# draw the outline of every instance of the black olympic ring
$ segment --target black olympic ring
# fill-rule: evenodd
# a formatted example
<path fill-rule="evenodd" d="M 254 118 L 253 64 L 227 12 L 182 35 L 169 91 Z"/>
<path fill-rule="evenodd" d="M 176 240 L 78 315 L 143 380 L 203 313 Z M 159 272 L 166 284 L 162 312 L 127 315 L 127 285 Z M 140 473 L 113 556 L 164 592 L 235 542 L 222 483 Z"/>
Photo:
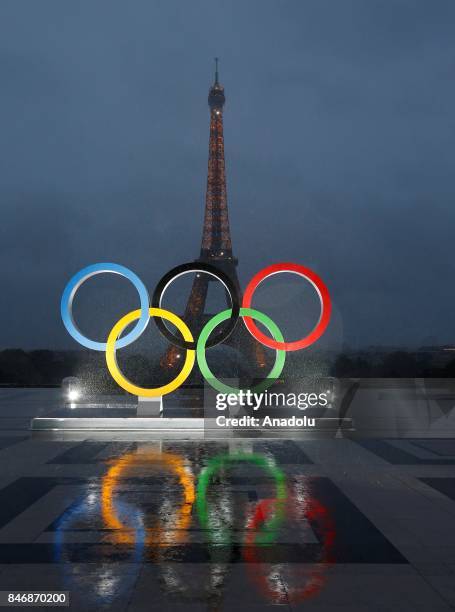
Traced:
<path fill-rule="evenodd" d="M 161 303 L 164 293 L 168 287 L 175 279 L 184 274 L 192 272 L 204 272 L 216 278 L 222 283 L 229 294 L 232 306 L 231 315 L 226 326 L 217 334 L 207 341 L 207 348 L 215 346 L 225 341 L 233 331 L 238 321 L 240 310 L 240 297 L 237 289 L 230 277 L 219 269 L 210 264 L 201 262 L 192 262 L 182 264 L 175 267 L 165 274 L 158 283 L 153 294 L 152 301 L 152 307 L 157 308 L 162 308 Z M 183 349 L 195 350 L 197 345 L 197 337 L 193 342 L 187 341 L 180 337 L 173 334 L 167 327 L 161 317 L 156 317 L 154 320 L 160 332 L 173 344 Z"/>

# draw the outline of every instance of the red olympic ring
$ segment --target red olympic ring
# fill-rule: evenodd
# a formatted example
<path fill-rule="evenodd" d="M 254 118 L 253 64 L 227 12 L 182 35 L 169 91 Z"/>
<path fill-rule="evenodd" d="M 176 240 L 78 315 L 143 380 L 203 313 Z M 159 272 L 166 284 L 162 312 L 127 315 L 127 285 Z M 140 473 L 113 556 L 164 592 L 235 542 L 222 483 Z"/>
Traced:
<path fill-rule="evenodd" d="M 276 350 L 294 351 L 309 347 L 320 338 L 325 331 L 330 321 L 331 311 L 332 306 L 330 296 L 327 287 L 319 276 L 310 269 L 301 265 L 290 263 L 278 263 L 267 267 L 257 273 L 249 283 L 245 291 L 242 304 L 243 308 L 250 308 L 251 306 L 253 295 L 260 283 L 270 276 L 282 272 L 288 272 L 296 274 L 308 280 L 314 287 L 319 297 L 321 306 L 321 313 L 318 321 L 312 331 L 306 336 L 299 340 L 291 342 L 281 342 L 273 340 L 261 332 L 251 317 L 244 316 L 243 319 L 247 328 L 253 337 L 260 342 L 265 345 Z"/>

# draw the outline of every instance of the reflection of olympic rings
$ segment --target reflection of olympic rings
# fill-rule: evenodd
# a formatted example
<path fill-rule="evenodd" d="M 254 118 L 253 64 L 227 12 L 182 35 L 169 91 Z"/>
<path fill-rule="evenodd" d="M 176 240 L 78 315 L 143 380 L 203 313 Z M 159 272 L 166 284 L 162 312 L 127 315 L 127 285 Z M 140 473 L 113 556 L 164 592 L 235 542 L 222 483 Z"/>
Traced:
<path fill-rule="evenodd" d="M 247 526 L 247 534 L 243 555 L 249 569 L 258 585 L 267 597 L 273 599 L 275 604 L 289 599 L 290 603 L 297 603 L 317 594 L 323 586 L 325 581 L 324 572 L 328 565 L 333 563 L 333 555 L 332 551 L 335 540 L 335 527 L 327 508 L 314 497 L 310 497 L 306 500 L 303 515 L 316 533 L 321 543 L 320 557 L 314 566 L 306 567 L 303 575 L 299 575 L 298 587 L 291 587 L 287 585 L 284 593 L 274 591 L 272 583 L 268 578 L 258 554 L 256 534 L 266 520 L 273 508 L 275 500 L 263 500 L 257 504 L 255 512 Z M 288 499 L 287 506 L 292 513 L 296 514 L 299 501 L 293 496 Z M 306 584 L 300 585 L 305 582 L 302 578 L 306 578 Z"/>
<path fill-rule="evenodd" d="M 218 279 L 223 284 L 231 299 L 232 308 L 228 312 L 229 323 L 225 327 L 219 334 L 206 343 L 206 347 L 210 348 L 226 340 L 235 328 L 239 316 L 240 302 L 238 290 L 229 276 L 214 266 L 206 263 L 198 262 L 190 262 L 176 267 L 171 270 L 161 278 L 157 285 L 152 298 L 152 307 L 161 308 L 164 294 L 169 285 L 177 278 L 185 274 L 192 272 L 204 272 Z M 173 344 L 183 349 L 196 349 L 197 339 L 193 341 L 182 340 L 179 336 L 175 335 L 171 332 L 160 318 L 156 318 L 155 323 L 162 334 Z"/>
<path fill-rule="evenodd" d="M 244 317 L 245 324 L 254 338 L 266 346 L 276 349 L 281 349 L 287 351 L 293 351 L 302 349 L 308 347 L 321 337 L 328 325 L 330 319 L 331 309 L 331 302 L 328 290 L 321 278 L 308 268 L 297 264 L 289 263 L 282 263 L 272 265 L 262 270 L 255 275 L 246 288 L 243 300 L 242 307 L 251 307 L 253 295 L 258 286 L 267 278 L 281 272 L 289 272 L 300 276 L 308 280 L 316 290 L 321 304 L 321 313 L 318 322 L 312 331 L 306 336 L 298 341 L 290 342 L 279 342 L 274 339 L 270 339 L 262 332 L 258 328 L 250 317 Z"/>
<path fill-rule="evenodd" d="M 172 533 L 170 537 L 162 537 L 162 529 L 145 529 L 145 543 L 156 546 L 167 547 L 180 542 L 184 539 L 191 520 L 191 514 L 195 496 L 194 478 L 191 472 L 185 467 L 183 459 L 180 455 L 150 451 L 146 453 L 130 453 L 121 457 L 108 471 L 103 478 L 101 494 L 101 508 L 102 516 L 107 528 L 117 531 L 116 538 L 118 543 L 133 543 L 134 535 L 129 527 L 124 525 L 117 514 L 114 498 L 115 490 L 124 471 L 129 467 L 146 463 L 152 463 L 166 466 L 169 471 L 177 476 L 183 492 L 183 501 L 178 507 L 178 518 L 172 526 Z"/>
<path fill-rule="evenodd" d="M 250 281 L 243 299 L 243 308 L 239 307 L 238 289 L 227 275 L 210 264 L 196 262 L 184 264 L 173 269 L 160 280 L 153 296 L 153 307 L 149 309 L 149 296 L 143 283 L 133 272 L 121 265 L 110 263 L 99 263 L 84 268 L 71 278 L 64 290 L 61 301 L 61 314 L 64 325 L 72 337 L 85 347 L 100 351 L 106 351 L 107 366 L 112 376 L 119 386 L 132 394 L 153 397 L 169 393 L 177 389 L 188 377 L 194 364 L 196 347 L 198 363 L 202 374 L 215 389 L 228 393 L 237 391 L 214 378 L 207 364 L 205 350 L 225 340 L 232 333 L 240 314 L 252 336 L 264 345 L 276 350 L 275 364 L 267 377 L 254 390 L 263 391 L 270 386 L 280 374 L 284 365 L 285 353 L 311 346 L 324 332 L 330 319 L 331 303 L 327 289 L 321 279 L 309 269 L 296 264 L 276 264 L 262 270 Z M 283 271 L 298 274 L 311 282 L 319 295 L 321 306 L 320 318 L 312 332 L 299 341 L 285 342 L 277 326 L 264 314 L 250 308 L 254 291 L 261 282 L 269 276 Z M 122 275 L 132 282 L 139 292 L 141 308 L 125 315 L 113 327 L 106 343 L 93 341 L 82 334 L 74 321 L 72 311 L 73 300 L 78 288 L 89 278 L 104 271 Z M 116 349 L 126 347 L 137 339 L 147 327 L 150 316 L 158 317 L 157 326 L 162 333 L 176 345 L 187 350 L 184 366 L 175 379 L 162 387 L 147 389 L 135 385 L 126 379 L 119 369 L 116 360 Z M 207 273 L 220 280 L 231 297 L 232 309 L 225 310 L 208 321 L 196 340 L 184 321 L 176 315 L 160 307 L 163 294 L 172 281 L 183 274 L 194 271 Z M 184 338 L 176 338 L 161 319 L 166 319 L 175 325 Z M 269 338 L 259 330 L 253 319 L 257 320 L 266 326 L 274 339 Z M 209 340 L 210 335 L 217 325 L 228 319 L 228 323 L 222 331 Z M 120 337 L 125 328 L 136 320 L 134 328 L 124 336 Z"/>
<path fill-rule="evenodd" d="M 196 508 L 201 526 L 207 531 L 213 543 L 217 545 L 224 545 L 229 543 L 229 531 L 225 528 L 220 529 L 215 539 L 212 535 L 212 530 L 210 529 L 208 508 L 207 493 L 212 478 L 222 469 L 226 467 L 232 468 L 234 464 L 241 462 L 251 463 L 263 469 L 274 479 L 276 491 L 275 499 L 276 505 L 276 513 L 265 522 L 261 541 L 265 544 L 273 540 L 277 529 L 284 517 L 284 505 L 287 495 L 284 472 L 271 460 L 263 455 L 244 453 L 236 453 L 231 455 L 219 455 L 211 459 L 206 466 L 200 473 L 197 486 Z"/>
<path fill-rule="evenodd" d="M 85 500 L 84 500 L 76 506 L 71 506 L 61 515 L 56 524 L 54 546 L 54 561 L 58 563 L 63 562 L 64 542 L 65 532 L 70 531 L 70 526 L 75 519 L 84 519 L 90 523 L 89 509 L 93 510 L 93 506 Z M 116 511 L 127 517 L 130 524 L 127 527 L 123 526 L 122 529 L 128 529 L 133 536 L 128 540 L 127 544 L 134 544 L 132 562 L 139 563 L 142 557 L 145 540 L 145 535 L 143 523 L 143 517 L 139 509 L 132 505 L 123 501 L 121 502 L 116 502 Z M 116 543 L 120 541 L 115 537 Z M 95 509 L 98 510 L 98 502 Z M 127 543 L 123 539 L 121 543 Z"/>
<path fill-rule="evenodd" d="M 219 323 L 227 319 L 230 315 L 231 310 L 226 310 L 211 318 L 201 331 L 197 345 L 197 358 L 199 367 L 202 374 L 207 381 L 213 388 L 221 393 L 238 393 L 239 390 L 223 383 L 214 377 L 207 363 L 205 351 L 206 346 L 206 342 L 212 331 Z M 275 362 L 271 371 L 263 381 L 253 388 L 253 392 L 261 392 L 270 386 L 280 375 L 284 366 L 286 352 L 278 349 L 277 348 Z M 284 340 L 281 332 L 274 322 L 266 315 L 256 310 L 248 308 L 240 308 L 240 316 L 249 316 L 258 320 L 266 326 L 273 335 L 276 340 Z"/>
<path fill-rule="evenodd" d="M 110 570 L 108 564 L 94 576 L 87 596 L 98 605 L 96 609 L 101 609 L 101 604 L 109 604 L 120 593 L 128 593 L 134 586 L 143 560 L 144 544 L 143 516 L 139 509 L 123 501 L 115 503 L 117 511 L 128 518 L 128 527 L 134 534 L 131 539 L 131 550 L 128 562 L 134 565 L 124 576 Z M 63 585 L 66 590 L 73 590 L 86 582 L 86 575 L 83 564 L 75 562 L 71 540 L 67 544 L 65 540 L 66 535 L 73 533 L 72 529 L 78 528 L 79 521 L 84 526 L 93 525 L 91 512 L 98 511 L 98 500 L 94 505 L 90 498 L 84 497 L 82 501 L 69 507 L 58 519 L 55 526 L 55 534 L 53 546 L 53 562 L 58 564 L 63 572 Z M 83 561 L 92 561 L 98 564 L 100 560 L 95 548 L 90 546 Z M 110 588 L 106 590 L 106 583 L 110 583 Z"/>

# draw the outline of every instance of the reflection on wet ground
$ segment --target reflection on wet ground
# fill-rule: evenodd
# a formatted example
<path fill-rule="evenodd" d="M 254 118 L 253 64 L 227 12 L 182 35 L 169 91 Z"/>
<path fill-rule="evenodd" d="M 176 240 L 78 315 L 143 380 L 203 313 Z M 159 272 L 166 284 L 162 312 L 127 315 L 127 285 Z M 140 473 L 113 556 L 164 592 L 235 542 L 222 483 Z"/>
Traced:
<path fill-rule="evenodd" d="M 145 610 L 264 610 L 277 605 L 284 609 L 347 612 L 362 610 L 443 611 L 454 609 L 455 539 L 453 524 L 455 517 L 455 447 L 451 439 L 358 441 L 342 439 L 294 441 L 289 440 L 165 441 L 106 439 L 31 439 L 25 429 L 9 429 L 10 418 L 21 418 L 21 406 L 17 403 L 17 412 L 5 413 L 0 440 L 0 590 L 68 590 L 74 610 L 140 611 Z M 25 403 L 27 414 L 32 411 L 32 399 Z"/>
<path fill-rule="evenodd" d="M 301 476 L 288 479 L 271 454 L 233 451 L 206 457 L 203 443 L 192 447 L 192 453 L 185 453 L 185 444 L 178 451 L 165 449 L 172 444 L 144 444 L 107 462 L 107 469 L 98 486 L 90 485 L 87 494 L 72 504 L 48 531 L 54 530 L 54 559 L 63 566 L 65 588 L 71 591 L 78 589 L 79 572 L 73 568 L 71 552 L 75 542 L 83 532 L 99 533 L 98 542 L 121 550 L 123 559 L 133 565 L 145 562 L 156 564 L 159 581 L 165 594 L 174 601 L 205 602 L 216 610 L 222 605 L 230 566 L 238 562 L 245 563 L 245 575 L 265 603 L 296 603 L 316 595 L 325 584 L 327 567 L 335 560 L 334 549 L 336 530 L 328 508 L 318 499 L 312 478 Z M 105 568 L 94 585 L 91 599 L 101 605 L 113 600 L 113 596 L 131 589 L 137 576 L 133 571 L 125 577 L 113 576 Z M 298 564 L 297 572 L 290 570 L 285 548 L 293 545 L 299 548 L 312 547 L 311 557 L 303 568 L 295 557 L 290 561 Z M 181 569 L 185 563 L 201 563 L 201 552 L 206 564 L 196 583 L 194 574 L 186 579 Z M 111 556 L 106 548 L 98 549 L 99 561 L 109 562 Z M 195 464 L 200 467 L 196 485 Z"/>

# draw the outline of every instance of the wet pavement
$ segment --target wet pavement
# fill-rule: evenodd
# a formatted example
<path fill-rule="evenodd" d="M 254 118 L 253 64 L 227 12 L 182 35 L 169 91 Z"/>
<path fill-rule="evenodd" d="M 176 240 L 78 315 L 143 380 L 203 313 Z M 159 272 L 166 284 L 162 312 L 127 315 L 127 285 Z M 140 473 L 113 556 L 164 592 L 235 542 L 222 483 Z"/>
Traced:
<path fill-rule="evenodd" d="M 455 609 L 455 443 L 454 439 L 409 439 L 233 440 L 228 441 L 152 440 L 146 436 L 111 434 L 95 437 L 85 434 L 82 439 L 31 437 L 28 428 L 32 417 L 45 414 L 60 401 L 54 390 L 0 390 L 0 590 L 69 590 L 71 610 L 262 610 L 277 606 L 290 610 L 333 611 L 445 611 Z"/>

